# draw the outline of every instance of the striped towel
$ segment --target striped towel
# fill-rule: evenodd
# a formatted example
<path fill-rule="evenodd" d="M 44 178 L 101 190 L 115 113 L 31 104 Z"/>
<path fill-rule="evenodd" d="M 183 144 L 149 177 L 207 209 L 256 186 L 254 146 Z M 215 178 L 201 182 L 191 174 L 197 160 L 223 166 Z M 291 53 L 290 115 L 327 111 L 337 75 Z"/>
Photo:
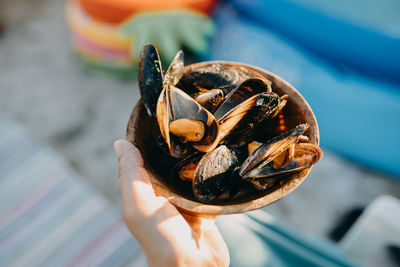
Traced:
<path fill-rule="evenodd" d="M 126 228 L 120 216 L 102 196 L 87 184 L 84 183 L 79 175 L 71 169 L 59 155 L 49 148 L 37 142 L 31 137 L 18 125 L 0 116 L 0 266 L 147 266 L 146 261 L 137 243 Z"/>

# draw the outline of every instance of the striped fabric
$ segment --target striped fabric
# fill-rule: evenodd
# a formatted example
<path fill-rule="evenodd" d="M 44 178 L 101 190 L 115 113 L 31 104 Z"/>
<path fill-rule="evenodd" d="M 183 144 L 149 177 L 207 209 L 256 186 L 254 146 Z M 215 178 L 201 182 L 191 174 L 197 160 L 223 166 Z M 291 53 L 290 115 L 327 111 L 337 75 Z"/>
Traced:
<path fill-rule="evenodd" d="M 126 228 L 121 218 L 112 207 L 100 194 L 83 182 L 79 175 L 70 168 L 63 159 L 52 150 L 39 143 L 26 134 L 22 128 L 0 116 L 0 266 L 131 266 L 146 266 L 146 261 L 137 243 Z"/>

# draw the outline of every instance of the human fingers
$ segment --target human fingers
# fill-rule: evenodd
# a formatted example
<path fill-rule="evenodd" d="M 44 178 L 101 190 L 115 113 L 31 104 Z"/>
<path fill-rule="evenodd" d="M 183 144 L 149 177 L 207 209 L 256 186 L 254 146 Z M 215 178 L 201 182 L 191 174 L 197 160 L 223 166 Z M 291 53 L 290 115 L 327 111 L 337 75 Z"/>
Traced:
<path fill-rule="evenodd" d="M 138 149 L 129 142 L 125 140 L 119 140 L 114 143 L 114 148 L 119 160 L 119 169 L 120 187 L 122 196 L 124 216 L 132 217 L 145 216 L 152 212 L 155 207 L 154 205 L 158 202 L 153 189 L 148 175 L 143 166 L 143 160 Z"/>
<path fill-rule="evenodd" d="M 115 149 L 119 159 L 119 172 L 121 191 L 123 202 L 123 211 L 124 219 L 128 228 L 138 241 L 146 255 L 153 263 L 155 259 L 170 259 L 174 257 L 185 250 L 195 250 L 196 244 L 193 238 L 195 236 L 192 229 L 173 205 L 168 202 L 165 198 L 156 196 L 153 189 L 148 175 L 143 166 L 143 160 L 138 150 L 129 142 L 124 140 L 115 142 Z"/>
<path fill-rule="evenodd" d="M 128 227 L 134 226 L 131 232 L 143 232 L 147 231 L 155 232 L 154 229 L 159 229 L 158 233 L 163 232 L 164 236 L 169 233 L 174 233 L 173 229 L 164 229 L 164 225 L 168 225 L 172 218 L 177 217 L 180 225 L 187 224 L 181 215 L 173 205 L 168 202 L 165 198 L 156 196 L 152 187 L 148 174 L 144 168 L 143 164 L 143 160 L 138 149 L 129 142 L 125 140 L 120 140 L 115 142 L 114 146 L 119 159 L 119 170 L 120 184 L 123 203 L 123 214 Z"/>
<path fill-rule="evenodd" d="M 196 214 L 194 214 L 196 215 L 187 213 L 184 211 L 180 210 L 181 215 L 183 216 L 186 221 L 198 236 L 200 238 L 202 234 L 203 223 L 204 221 L 208 222 L 211 221 L 214 222 L 217 216 L 216 215 Z"/>
<path fill-rule="evenodd" d="M 194 215 L 188 214 L 181 212 L 182 215 L 193 230 L 196 234 L 197 241 L 200 245 L 200 247 L 204 254 L 217 266 L 229 266 L 230 257 L 229 256 L 229 252 L 225 242 L 220 232 L 215 223 L 216 216 L 206 215 Z"/>

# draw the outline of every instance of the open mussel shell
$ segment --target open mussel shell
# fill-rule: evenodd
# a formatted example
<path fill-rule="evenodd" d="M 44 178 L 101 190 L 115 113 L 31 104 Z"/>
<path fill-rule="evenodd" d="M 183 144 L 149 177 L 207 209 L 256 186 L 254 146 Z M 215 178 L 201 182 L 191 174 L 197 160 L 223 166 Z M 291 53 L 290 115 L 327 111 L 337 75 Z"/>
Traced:
<path fill-rule="evenodd" d="M 149 116 L 155 116 L 157 101 L 161 93 L 163 88 L 176 85 L 183 75 L 184 65 L 182 50 L 178 52 L 168 68 L 164 76 L 163 73 L 161 62 L 157 48 L 153 44 L 148 44 L 143 47 L 140 55 L 138 67 L 138 80 L 141 97 Z"/>
<path fill-rule="evenodd" d="M 299 143 L 293 145 L 294 150 L 294 154 L 287 166 L 283 168 L 275 168 L 273 162 L 271 162 L 263 166 L 252 171 L 250 177 L 246 180 L 249 182 L 256 188 L 260 190 L 266 190 L 272 188 L 285 180 L 290 174 L 299 172 L 305 169 L 310 167 L 320 160 L 323 154 L 321 149 L 316 145 L 308 143 Z"/>
<path fill-rule="evenodd" d="M 188 95 L 180 89 L 173 86 L 163 88 L 157 104 L 157 119 L 160 131 L 169 149 L 170 155 L 174 157 L 181 157 L 186 155 L 175 153 L 176 151 L 175 146 L 189 143 L 200 152 L 207 152 L 216 146 L 215 144 L 219 133 L 219 126 L 214 116 L 200 105 Z"/>
<path fill-rule="evenodd" d="M 218 122 L 220 125 L 220 139 L 231 145 L 238 146 L 242 146 L 250 137 L 257 125 L 274 113 L 279 104 L 279 96 L 276 94 L 271 92 L 256 94 L 238 105 L 229 112 L 224 115 Z"/>
<path fill-rule="evenodd" d="M 189 182 L 177 181 L 171 177 L 170 171 L 164 172 L 160 169 L 159 165 L 163 158 L 172 158 L 159 150 L 155 142 L 154 135 L 152 132 L 154 127 L 149 123 L 150 118 L 146 111 L 142 101 L 139 101 L 133 110 L 127 126 L 127 130 L 126 139 L 132 142 L 140 151 L 143 157 L 144 163 L 144 167 L 148 173 L 153 187 L 157 195 L 165 197 L 168 201 L 176 206 L 180 211 L 191 214 L 211 215 L 230 214 L 245 212 L 261 208 L 270 204 L 278 200 L 291 192 L 304 181 L 310 171 L 311 167 L 289 174 L 272 188 L 266 191 L 248 191 L 252 194 L 247 194 L 242 189 L 230 199 L 220 201 L 221 196 L 209 203 L 205 204 L 194 197 L 191 184 Z M 308 142 L 318 146 L 319 141 L 319 135 L 317 123 L 311 108 L 297 90 L 287 82 L 275 75 L 262 69 L 246 65 L 235 63 L 219 61 L 213 61 L 211 62 L 203 62 L 190 65 L 184 67 L 184 76 L 191 73 L 196 70 L 218 65 L 241 66 L 254 72 L 272 82 L 273 91 L 280 96 L 287 94 L 289 99 L 286 105 L 277 117 L 283 116 L 283 124 L 287 129 L 291 129 L 297 126 L 300 122 L 304 122 L 310 125 L 309 129 L 303 134 L 309 138 Z M 268 134 L 264 140 L 261 135 L 256 140 L 264 143 L 270 138 Z M 177 159 L 173 162 L 167 162 L 164 164 L 171 164 L 170 170 L 180 161 Z M 277 132 L 271 132 L 271 136 L 275 136 L 282 131 L 277 128 Z M 252 77 L 247 77 L 237 84 L 239 85 L 247 79 Z M 263 126 L 268 125 L 270 121 L 264 121 Z M 255 190 L 250 184 L 247 190 Z M 207 89 L 215 89 L 214 85 Z M 193 92 L 198 92 L 196 87 Z M 269 127 L 273 130 L 276 128 Z"/>
<path fill-rule="evenodd" d="M 143 47 L 140 55 L 138 69 L 138 82 L 142 100 L 147 112 L 149 116 L 155 116 L 157 100 L 162 90 L 163 74 L 159 54 L 156 47 L 152 44 L 148 44 Z"/>
<path fill-rule="evenodd" d="M 288 149 L 292 145 L 296 143 L 300 137 L 308 128 L 309 124 L 305 123 L 300 125 L 293 129 L 285 132 L 278 136 L 270 140 L 266 143 L 262 145 L 252 152 L 249 156 L 243 163 L 239 174 L 244 178 L 252 178 L 254 174 L 257 170 L 272 161 L 283 152 Z"/>
<path fill-rule="evenodd" d="M 185 90 L 190 95 L 197 92 L 199 87 L 206 89 L 219 89 L 223 90 L 225 96 L 232 90 L 235 89 L 242 83 L 246 80 L 253 77 L 257 77 L 264 78 L 258 73 L 253 70 L 242 65 L 226 63 L 227 64 L 212 64 L 204 65 L 199 68 L 194 68 L 190 67 L 185 70 L 187 70 L 185 76 L 181 79 L 177 85 L 177 87 L 181 88 L 185 88 Z"/>
<path fill-rule="evenodd" d="M 299 143 L 294 145 L 294 155 L 286 167 L 277 169 L 273 167 L 273 162 L 269 162 L 269 163 L 263 166 L 256 168 L 245 175 L 244 178 L 251 179 L 270 179 L 276 177 L 282 176 L 293 172 L 297 172 L 309 167 L 313 165 L 322 157 L 322 153 L 321 149 L 317 146 L 313 144 L 305 143 Z"/>
<path fill-rule="evenodd" d="M 193 181 L 193 192 L 195 197 L 200 201 L 206 203 L 213 201 L 221 195 L 228 187 L 228 182 L 231 176 L 231 172 L 238 163 L 237 153 L 233 150 L 224 145 L 222 145 L 217 148 L 205 154 L 198 164 Z"/>
<path fill-rule="evenodd" d="M 263 78 L 251 78 L 244 81 L 241 85 L 234 89 L 226 96 L 224 101 L 219 107 L 213 114 L 217 120 L 221 119 L 225 115 L 243 102 L 255 95 L 265 92 L 272 92 L 271 86 L 271 82 Z"/>

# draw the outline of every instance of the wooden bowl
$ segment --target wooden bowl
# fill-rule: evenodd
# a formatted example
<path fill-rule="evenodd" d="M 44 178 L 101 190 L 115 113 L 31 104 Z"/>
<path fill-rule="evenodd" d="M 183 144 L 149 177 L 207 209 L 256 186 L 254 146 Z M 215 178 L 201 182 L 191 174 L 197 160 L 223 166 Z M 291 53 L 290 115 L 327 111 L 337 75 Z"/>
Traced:
<path fill-rule="evenodd" d="M 165 182 L 167 179 L 160 176 L 149 164 L 150 158 L 148 145 L 155 140 L 148 140 L 151 138 L 152 124 L 149 117 L 146 112 L 141 100 L 139 100 L 133 110 L 128 123 L 127 128 L 126 138 L 134 144 L 141 152 L 154 189 L 156 194 L 164 197 L 182 211 L 191 214 L 215 215 L 241 213 L 261 208 L 274 202 L 287 195 L 304 181 L 311 169 L 311 167 L 290 176 L 285 183 L 271 191 L 261 193 L 252 198 L 246 199 L 240 202 L 219 204 L 206 204 L 198 202 L 194 199 L 179 193 L 175 188 Z M 283 110 L 285 117 L 291 118 L 288 122 L 290 128 L 296 126 L 301 123 L 307 122 L 310 126 L 305 135 L 309 137 L 309 142 L 318 145 L 319 143 L 319 133 L 316 119 L 309 105 L 297 90 L 290 84 L 279 77 L 269 72 L 259 68 L 239 63 L 219 61 L 211 61 L 193 64 L 185 67 L 185 73 L 189 72 L 208 65 L 217 63 L 222 64 L 231 64 L 240 65 L 252 69 L 268 79 L 272 82 L 273 90 L 280 95 L 286 94 L 290 97 L 288 103 Z"/>

